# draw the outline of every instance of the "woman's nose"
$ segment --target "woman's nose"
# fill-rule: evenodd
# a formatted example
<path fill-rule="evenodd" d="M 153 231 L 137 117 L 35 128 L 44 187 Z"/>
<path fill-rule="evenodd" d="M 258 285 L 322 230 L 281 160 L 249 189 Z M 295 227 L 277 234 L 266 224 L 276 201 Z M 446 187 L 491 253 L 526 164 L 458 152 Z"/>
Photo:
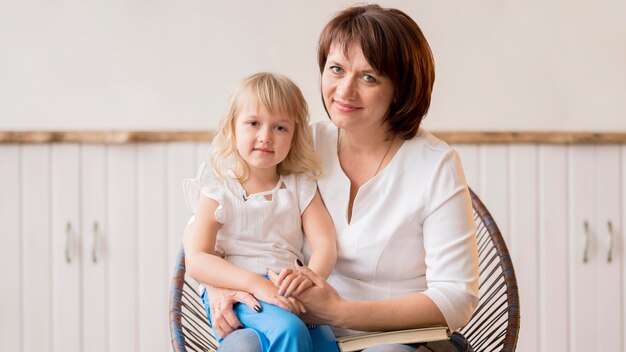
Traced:
<path fill-rule="evenodd" d="M 341 98 L 348 99 L 353 98 L 356 94 L 355 84 L 354 80 L 350 77 L 345 77 L 338 81 L 336 91 Z"/>

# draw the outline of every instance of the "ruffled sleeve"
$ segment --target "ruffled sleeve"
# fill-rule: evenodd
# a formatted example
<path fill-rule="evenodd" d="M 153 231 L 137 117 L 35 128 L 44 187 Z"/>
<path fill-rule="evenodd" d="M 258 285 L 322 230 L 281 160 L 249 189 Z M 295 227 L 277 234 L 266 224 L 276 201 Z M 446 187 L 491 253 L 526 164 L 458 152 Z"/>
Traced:
<path fill-rule="evenodd" d="M 311 173 L 298 173 L 296 177 L 297 185 L 297 189 L 300 214 L 304 212 L 314 197 L 317 190 L 317 184 Z"/>
<path fill-rule="evenodd" d="M 215 212 L 215 217 L 218 222 L 223 223 L 224 216 L 224 194 L 220 179 L 219 179 L 210 165 L 206 163 L 202 163 L 199 167 L 195 178 L 191 178 L 183 180 L 183 187 L 185 200 L 188 208 L 194 213 L 196 212 L 198 200 L 201 194 L 217 201 L 219 205 Z"/>

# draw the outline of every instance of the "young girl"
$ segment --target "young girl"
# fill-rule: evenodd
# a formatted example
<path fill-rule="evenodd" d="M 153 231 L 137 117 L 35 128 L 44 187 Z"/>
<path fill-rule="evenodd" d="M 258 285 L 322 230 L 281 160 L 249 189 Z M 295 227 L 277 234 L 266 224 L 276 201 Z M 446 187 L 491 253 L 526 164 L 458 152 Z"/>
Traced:
<path fill-rule="evenodd" d="M 292 267 L 305 260 L 302 251 L 304 241 L 303 230 L 312 251 L 308 266 L 322 277 L 328 277 L 336 261 L 336 241 L 332 221 L 324 206 L 317 188 L 315 179 L 320 173 L 321 166 L 312 148 L 307 105 L 298 87 L 286 77 L 269 73 L 259 73 L 246 78 L 232 96 L 227 113 L 213 142 L 211 165 L 202 164 L 196 178 L 185 180 L 185 195 L 188 204 L 196 214 L 193 224 L 184 239 L 187 273 L 201 283 L 209 286 L 248 291 L 262 303 L 253 310 L 243 304 L 237 304 L 234 311 L 244 327 L 251 328 L 258 334 L 264 351 L 338 351 L 330 327 L 322 326 L 308 328 L 296 314 L 307 312 L 295 297 L 313 285 L 311 281 Z M 281 273 L 281 283 L 279 288 L 266 278 L 269 270 Z M 206 290 L 202 289 L 202 296 L 210 320 L 211 314 Z"/>

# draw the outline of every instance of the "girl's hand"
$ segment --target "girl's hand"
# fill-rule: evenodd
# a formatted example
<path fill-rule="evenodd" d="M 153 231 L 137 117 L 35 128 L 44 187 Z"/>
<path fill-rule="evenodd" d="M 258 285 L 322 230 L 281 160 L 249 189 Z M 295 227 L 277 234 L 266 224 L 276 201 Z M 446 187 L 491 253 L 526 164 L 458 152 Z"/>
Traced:
<path fill-rule="evenodd" d="M 245 304 L 252 309 L 256 311 L 260 310 L 261 306 L 257 300 L 248 292 L 212 287 L 206 287 L 209 298 L 213 327 L 220 336 L 225 337 L 233 331 L 243 326 L 233 311 L 233 305 L 239 302 Z"/>
<path fill-rule="evenodd" d="M 275 280 L 274 284 L 279 287 L 278 294 L 285 296 L 285 297 L 294 296 L 296 297 L 307 289 L 313 286 L 313 283 L 307 276 L 300 272 L 292 269 L 284 268 Z"/>
<path fill-rule="evenodd" d="M 343 326 L 342 313 L 345 309 L 346 303 L 332 286 L 328 284 L 326 280 L 305 266 L 300 266 L 297 262 L 296 271 L 304 275 L 313 282 L 313 286 L 298 295 L 298 299 L 306 308 L 308 312 L 304 317 L 304 321 L 308 323 L 319 324 L 326 324 L 338 326 Z"/>
<path fill-rule="evenodd" d="M 306 312 L 303 304 L 293 297 L 286 297 L 278 293 L 278 288 L 271 282 L 265 279 L 261 279 L 253 285 L 250 291 L 255 298 L 266 303 L 272 304 L 289 311 L 294 314 L 299 315 Z"/>

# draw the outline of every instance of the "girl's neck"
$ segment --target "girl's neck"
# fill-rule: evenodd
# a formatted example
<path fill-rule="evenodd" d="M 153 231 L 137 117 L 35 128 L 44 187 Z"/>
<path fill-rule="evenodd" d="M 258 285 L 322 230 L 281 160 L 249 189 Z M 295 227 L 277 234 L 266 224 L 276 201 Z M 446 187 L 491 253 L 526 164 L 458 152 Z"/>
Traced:
<path fill-rule="evenodd" d="M 275 169 L 263 170 L 251 170 L 250 168 L 248 178 L 243 182 L 240 183 L 248 195 L 252 194 L 271 190 L 275 188 L 280 178 L 280 174 Z"/>

